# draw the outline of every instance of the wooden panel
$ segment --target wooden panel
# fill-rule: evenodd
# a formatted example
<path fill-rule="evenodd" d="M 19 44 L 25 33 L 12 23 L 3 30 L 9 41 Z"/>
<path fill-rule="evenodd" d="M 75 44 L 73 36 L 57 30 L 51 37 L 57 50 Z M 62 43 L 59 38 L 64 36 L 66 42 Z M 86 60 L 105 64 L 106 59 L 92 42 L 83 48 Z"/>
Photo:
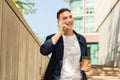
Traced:
<path fill-rule="evenodd" d="M 39 46 L 34 40 L 31 35 L 27 32 L 26 28 L 21 24 L 20 23 L 21 28 L 20 26 L 20 33 L 19 48 L 19 67 L 18 76 L 18 80 L 32 80 L 36 79 L 34 80 L 39 80 L 39 64 L 41 64 L 37 62 L 39 62 L 40 55 L 39 50 Z"/>
<path fill-rule="evenodd" d="M 5 64 L 6 59 L 7 45 L 6 41 L 7 43 L 7 27 L 4 27 L 4 25 L 2 25 L 2 30 L 1 41 L 2 39 L 1 43 L 2 41 L 1 46 L 2 44 L 1 49 L 2 53 L 1 51 L 2 54 L 1 59 L 1 64 L 2 62 L 1 66 L 2 64 L 1 69 L 2 69 L 1 73 L 2 73 L 1 77 L 2 79 L 0 80 L 5 80 L 5 78 L 7 74 L 5 73 L 6 67 L 6 62 Z M 6 21 L 3 19 L 5 17 L 1 18 L 4 20 L 2 20 L 5 24 Z M 5 1 L 3 4 L 2 2 L 2 8 L 4 4 L 5 6 Z M 8 69 L 8 74 L 10 72 Z M 3 14 L 3 16 L 4 16 L 4 15 Z M 9 67 L 9 66 L 8 65 L 8 67 Z M 4 21 L 5 21 L 5 22 L 4 22 Z"/>
<path fill-rule="evenodd" d="M 2 2 L 4 1 L 0 0 L 0 80 L 2 80 L 2 62 L 1 58 L 2 56 L 2 52 L 1 49 L 2 51 L 1 46 L 1 35 L 2 23 Z"/>
<path fill-rule="evenodd" d="M 29 70 L 29 74 L 28 78 L 30 78 L 27 80 L 35 80 L 33 79 L 37 80 L 35 78 L 35 74 L 32 73 L 35 73 L 35 63 L 34 65 L 35 61 L 35 53 L 36 55 L 35 50 L 35 44 L 34 40 L 30 34 L 29 36 L 29 50 L 28 48 L 29 54 L 29 60 L 28 58 L 29 63 L 28 61 L 30 67 L 28 68 Z M 31 45 L 30 46 L 30 44 L 31 44 Z M 29 77 L 30 76 L 32 77 Z"/>
<path fill-rule="evenodd" d="M 36 50 L 37 52 L 37 67 L 36 65 L 37 69 L 36 67 L 37 71 L 37 76 L 36 74 L 37 78 L 36 80 L 40 80 L 41 67 L 41 60 L 40 49 L 39 51 L 40 47 L 41 46 L 37 46 Z"/>
<path fill-rule="evenodd" d="M 38 64 L 38 57 L 39 59 L 38 55 L 39 57 L 38 53 L 39 55 L 38 50 L 39 50 L 38 47 L 39 45 L 35 43 L 34 48 L 34 54 L 33 52 L 34 56 L 35 60 L 34 58 L 35 61 L 34 62 L 35 67 L 34 65 L 34 74 L 35 72 L 34 77 L 35 80 L 39 80 L 39 71 L 38 73 L 39 69 Z M 40 64 L 40 63 L 39 62 L 39 64 Z"/>
<path fill-rule="evenodd" d="M 16 22 L 20 21 L 18 19 L 10 8 L 4 0 L 3 10 L 5 10 L 2 12 L 6 14 L 3 14 L 3 20 L 2 35 L 2 54 L 4 54 L 4 59 L 2 60 L 6 63 L 4 65 L 5 69 L 4 67 L 5 78 L 2 80 L 6 79 L 4 80 L 17 80 L 18 60 L 18 36 L 19 30 L 18 23 Z"/>
<path fill-rule="evenodd" d="M 41 69 L 41 78 L 42 80 L 45 74 L 46 69 L 49 61 L 49 57 L 44 56 L 40 57 L 42 58 L 41 62 L 42 60 Z"/>
<path fill-rule="evenodd" d="M 1 12 L 5 13 L 3 14 L 0 13 L 0 21 L 0 50 L 1 48 L 0 57 L 0 80 L 40 80 L 40 77 L 42 73 L 43 75 L 46 68 L 47 61 L 47 57 L 43 57 L 40 53 L 39 51 L 40 47 L 40 45 L 36 38 L 33 34 L 33 32 L 27 28 L 25 26 L 30 27 L 25 24 L 24 19 L 23 19 L 17 15 L 18 13 L 14 12 L 17 10 L 12 10 L 15 8 L 11 8 L 14 6 L 10 6 L 12 3 L 9 4 L 9 0 L 7 3 L 6 0 L 1 0 L 0 1 L 0 12 Z M 3 6 L 2 4 L 1 6 L 2 2 L 3 1 Z M 3 12 L 2 10 L 3 7 Z M 1 24 L 2 22 L 2 26 Z"/>
<path fill-rule="evenodd" d="M 0 54 L 1 52 L 1 34 L 2 22 L 2 0 L 0 0 Z"/>
<path fill-rule="evenodd" d="M 27 54 L 27 42 L 28 38 L 27 40 L 28 33 L 25 29 L 23 25 L 22 24 L 18 24 L 21 26 L 20 29 L 19 42 L 19 60 L 18 64 L 19 62 L 18 71 L 18 80 L 25 80 L 26 68 L 26 62 L 27 64 L 26 60 L 28 55 Z"/>

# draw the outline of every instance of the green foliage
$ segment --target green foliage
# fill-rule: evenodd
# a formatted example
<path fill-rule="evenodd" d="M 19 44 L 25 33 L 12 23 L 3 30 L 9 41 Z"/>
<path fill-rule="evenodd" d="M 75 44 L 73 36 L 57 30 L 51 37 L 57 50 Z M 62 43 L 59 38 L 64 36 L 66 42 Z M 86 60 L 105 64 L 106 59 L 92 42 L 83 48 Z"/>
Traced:
<path fill-rule="evenodd" d="M 36 5 L 35 4 L 34 2 L 30 2 L 30 0 L 27 0 L 23 2 L 24 1 L 17 0 L 13 0 L 13 1 L 16 5 L 19 10 L 20 14 L 21 13 L 27 14 L 32 13 L 30 14 L 35 13 L 36 9 L 32 8 Z"/>

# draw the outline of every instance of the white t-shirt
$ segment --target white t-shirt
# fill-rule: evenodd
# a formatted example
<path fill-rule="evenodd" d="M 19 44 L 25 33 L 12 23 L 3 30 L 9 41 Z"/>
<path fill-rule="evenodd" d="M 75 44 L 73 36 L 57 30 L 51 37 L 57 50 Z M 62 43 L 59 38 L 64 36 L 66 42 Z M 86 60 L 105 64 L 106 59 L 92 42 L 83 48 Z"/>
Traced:
<path fill-rule="evenodd" d="M 64 47 L 64 52 L 63 61 L 63 65 L 61 71 L 61 75 L 60 80 L 80 80 L 81 79 L 80 66 L 79 60 L 80 60 L 81 55 L 80 46 L 77 39 L 76 35 L 75 34 L 71 36 L 67 36 L 63 35 Z"/>

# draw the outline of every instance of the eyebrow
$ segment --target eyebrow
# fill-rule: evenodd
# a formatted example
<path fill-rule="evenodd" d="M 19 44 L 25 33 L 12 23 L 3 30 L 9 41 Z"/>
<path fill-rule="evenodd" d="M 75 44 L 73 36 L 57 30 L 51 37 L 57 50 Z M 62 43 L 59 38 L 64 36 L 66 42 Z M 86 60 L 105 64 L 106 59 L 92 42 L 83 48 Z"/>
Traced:
<path fill-rule="evenodd" d="M 67 16 L 63 16 L 63 19 L 67 18 Z M 70 18 L 72 18 L 72 15 L 69 15 Z"/>

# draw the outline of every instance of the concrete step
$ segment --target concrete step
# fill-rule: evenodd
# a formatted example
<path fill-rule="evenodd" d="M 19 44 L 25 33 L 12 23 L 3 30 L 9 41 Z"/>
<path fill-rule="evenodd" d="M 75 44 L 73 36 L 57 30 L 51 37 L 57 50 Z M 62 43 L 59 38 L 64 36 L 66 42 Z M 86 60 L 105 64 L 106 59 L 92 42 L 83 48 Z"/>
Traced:
<path fill-rule="evenodd" d="M 88 79 L 89 80 L 120 80 L 120 68 L 116 68 L 111 66 L 99 65 L 92 65 L 92 68 L 90 72 L 86 72 Z"/>
<path fill-rule="evenodd" d="M 90 76 L 89 75 L 88 80 L 120 80 L 120 77 L 118 76 L 114 77 L 116 76 Z"/>

